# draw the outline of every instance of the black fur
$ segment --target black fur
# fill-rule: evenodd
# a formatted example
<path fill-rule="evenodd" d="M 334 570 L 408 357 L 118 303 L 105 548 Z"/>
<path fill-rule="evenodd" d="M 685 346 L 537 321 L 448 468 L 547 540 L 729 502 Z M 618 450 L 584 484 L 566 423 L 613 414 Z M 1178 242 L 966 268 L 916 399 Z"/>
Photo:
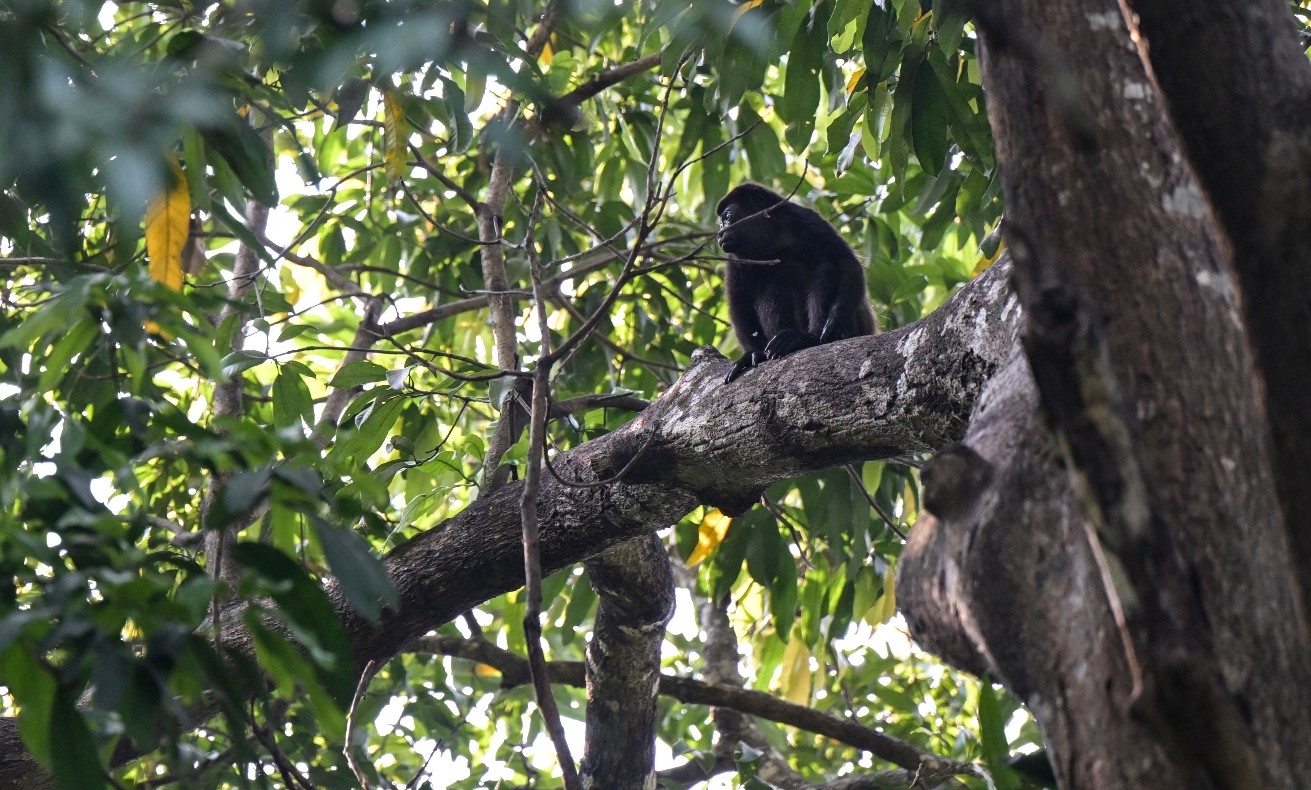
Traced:
<path fill-rule="evenodd" d="M 769 188 L 747 182 L 731 190 L 719 203 L 716 210 L 720 220 L 719 245 L 729 256 L 725 278 L 731 321 L 744 354 L 724 380 L 729 383 L 754 366 L 815 345 L 877 332 L 874 314 L 867 296 L 863 267 L 849 245 L 825 219 L 811 209 L 789 202 Z M 771 264 L 748 261 L 778 261 Z"/>

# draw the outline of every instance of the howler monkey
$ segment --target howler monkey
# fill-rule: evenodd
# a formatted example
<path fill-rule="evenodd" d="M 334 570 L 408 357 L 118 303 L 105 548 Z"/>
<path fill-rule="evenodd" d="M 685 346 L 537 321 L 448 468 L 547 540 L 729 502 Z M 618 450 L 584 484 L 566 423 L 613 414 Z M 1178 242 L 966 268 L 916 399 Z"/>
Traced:
<path fill-rule="evenodd" d="M 716 206 L 720 228 L 717 237 L 720 246 L 728 255 L 725 280 L 731 322 L 744 354 L 724 379 L 727 384 L 757 365 L 815 345 L 877 332 L 874 313 L 867 296 L 863 267 L 849 245 L 823 217 L 813 210 L 788 201 L 770 189 L 754 183 L 743 183 L 729 192 Z"/>

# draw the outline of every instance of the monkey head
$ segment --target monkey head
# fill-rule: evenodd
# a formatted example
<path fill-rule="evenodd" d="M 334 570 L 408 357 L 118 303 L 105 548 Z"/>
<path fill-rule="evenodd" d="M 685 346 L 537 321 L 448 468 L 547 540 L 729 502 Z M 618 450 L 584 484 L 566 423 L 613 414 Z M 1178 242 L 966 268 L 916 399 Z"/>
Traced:
<path fill-rule="evenodd" d="M 785 203 L 785 199 L 768 188 L 752 183 L 745 183 L 735 188 L 722 198 L 715 209 L 720 222 L 717 240 L 724 252 L 744 259 L 767 260 L 776 257 L 780 244 L 778 221 L 768 210 Z"/>

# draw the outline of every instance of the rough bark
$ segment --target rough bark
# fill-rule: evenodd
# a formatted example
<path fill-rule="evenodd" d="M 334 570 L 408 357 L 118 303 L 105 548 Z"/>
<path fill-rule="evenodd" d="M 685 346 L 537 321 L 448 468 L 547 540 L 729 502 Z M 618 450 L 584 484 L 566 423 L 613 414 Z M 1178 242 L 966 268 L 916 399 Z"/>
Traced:
<path fill-rule="evenodd" d="M 560 456 L 553 463 L 564 479 L 591 482 L 609 479 L 642 451 L 625 479 L 593 488 L 570 487 L 546 476 L 540 494 L 542 565 L 547 574 L 591 557 L 611 546 L 665 528 L 702 503 L 743 507 L 773 482 L 846 463 L 933 450 L 962 438 L 977 395 L 1013 349 L 1020 310 L 1007 284 L 1009 265 L 1003 261 L 980 276 L 933 314 L 895 332 L 812 348 L 758 368 L 728 387 L 721 383 L 730 362 L 709 348 L 697 351 L 685 376 L 627 426 Z M 372 623 L 353 611 L 330 580 L 326 589 L 342 619 L 360 668 L 370 660 L 386 660 L 412 640 L 478 604 L 523 584 L 518 483 L 507 485 L 392 552 L 384 560 L 400 597 L 399 607 Z M 0 787 L 45 788 L 31 756 L 17 749 L 0 753 Z M 14 719 L 0 719 L 0 745 L 17 744 Z M 250 652 L 247 636 L 234 631 L 229 647 Z"/>
<path fill-rule="evenodd" d="M 649 790 L 655 787 L 655 744 L 661 651 L 667 623 L 674 611 L 674 588 L 670 560 L 660 539 L 654 533 L 610 548 L 585 563 L 586 572 L 599 598 L 592 636 L 586 649 L 587 682 L 586 739 L 580 771 L 583 787 L 610 790 Z"/>
<path fill-rule="evenodd" d="M 978 9 L 987 52 L 984 74 L 1009 220 L 1055 278 L 1069 287 L 1104 330 L 1105 372 L 1083 383 L 1108 390 L 1128 407 L 1117 417 L 1129 456 L 1096 456 L 1091 437 L 1057 414 L 1060 387 L 1043 386 L 1042 398 L 1060 447 L 1045 423 L 1035 423 L 1036 391 L 1026 363 L 1019 359 L 991 385 L 964 445 L 929 473 L 938 517 L 917 526 L 902 563 L 900 600 L 921 642 L 961 666 L 1000 677 L 1030 705 L 1044 731 L 1063 788 L 1300 787 L 1311 772 L 1311 755 L 1300 745 L 1310 729 L 1305 645 L 1277 499 L 1256 363 L 1243 327 L 1230 247 L 1217 225 L 1115 2 L 1010 0 Z M 1102 526 L 1134 466 L 1147 502 L 1135 540 L 1112 546 Z M 1087 422 L 1109 416 L 1076 409 L 1066 416 Z M 1088 402 L 1089 390 L 1067 389 L 1067 400 Z"/>
<path fill-rule="evenodd" d="M 1131 0 L 1128 4 L 1138 15 L 1138 32 L 1187 153 L 1235 249 L 1239 251 L 1235 264 L 1243 295 L 1244 317 L 1263 371 L 1264 401 L 1273 443 L 1277 489 L 1299 574 L 1303 621 L 1311 611 L 1311 442 L 1311 410 L 1305 406 L 1311 387 L 1311 293 L 1307 287 L 1311 250 L 1306 233 L 1311 224 L 1311 65 L 1298 38 L 1286 1 L 1256 0 L 1237 4 L 1218 0 Z"/>

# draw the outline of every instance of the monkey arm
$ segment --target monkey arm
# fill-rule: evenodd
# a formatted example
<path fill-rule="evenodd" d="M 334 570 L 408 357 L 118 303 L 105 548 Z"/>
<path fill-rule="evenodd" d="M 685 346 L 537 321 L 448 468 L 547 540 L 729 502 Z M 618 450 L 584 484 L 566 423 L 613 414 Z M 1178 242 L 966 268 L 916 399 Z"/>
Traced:
<path fill-rule="evenodd" d="M 770 339 L 765 349 L 766 359 L 775 359 L 827 341 L 826 334 L 839 327 L 847 312 L 848 299 L 839 286 L 840 262 L 835 260 L 826 260 L 813 268 L 811 279 L 806 283 L 805 296 L 805 327 L 782 330 Z"/>
<path fill-rule="evenodd" d="M 731 323 L 744 354 L 725 378 L 725 383 L 729 383 L 766 359 L 767 337 L 755 306 L 755 289 L 759 284 L 749 273 L 741 271 L 738 265 L 730 260 L 725 275 L 725 279 Z"/>
<path fill-rule="evenodd" d="M 806 311 L 807 315 L 807 330 L 817 344 L 837 339 L 834 335 L 842 330 L 843 325 L 854 312 L 857 303 L 864 293 L 851 288 L 849 283 L 843 282 L 847 265 L 857 263 L 839 258 L 829 258 L 815 268 L 814 277 L 807 295 Z"/>
<path fill-rule="evenodd" d="M 817 334 L 819 343 L 826 343 L 873 332 L 872 314 L 865 305 L 867 301 L 866 285 L 863 270 L 858 261 L 853 259 L 834 262 L 831 270 L 835 284 L 827 300 L 808 306 L 811 331 Z M 818 310 L 821 316 L 817 333 L 815 328 Z"/>

